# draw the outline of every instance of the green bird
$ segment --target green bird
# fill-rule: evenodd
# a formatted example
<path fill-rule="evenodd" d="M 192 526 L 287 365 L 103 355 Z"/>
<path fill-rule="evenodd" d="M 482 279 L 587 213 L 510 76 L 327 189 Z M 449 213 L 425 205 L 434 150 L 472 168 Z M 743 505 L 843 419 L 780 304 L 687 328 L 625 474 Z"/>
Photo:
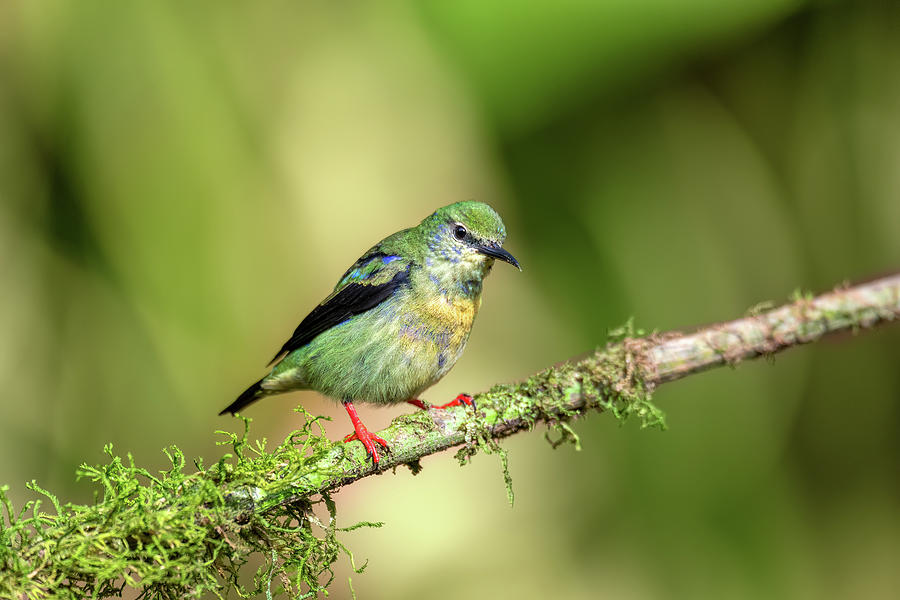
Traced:
<path fill-rule="evenodd" d="M 306 316 L 269 364 L 275 364 L 270 373 L 255 383 L 219 414 L 234 413 L 262 397 L 297 390 L 314 390 L 343 403 L 355 429 L 344 441 L 360 440 L 376 465 L 380 459 L 376 444 L 389 448 L 385 440 L 367 430 L 355 411 L 354 401 L 385 405 L 408 402 L 424 409 L 429 407 L 416 397 L 439 380 L 453 367 L 463 352 L 481 302 L 482 283 L 497 258 L 520 269 L 518 261 L 502 247 L 507 234 L 500 216 L 487 204 L 467 200 L 440 208 L 416 226 L 394 233 L 371 248 L 344 273 L 331 294 Z M 434 408 L 474 404 L 469 396 L 461 393 L 454 401 Z"/>

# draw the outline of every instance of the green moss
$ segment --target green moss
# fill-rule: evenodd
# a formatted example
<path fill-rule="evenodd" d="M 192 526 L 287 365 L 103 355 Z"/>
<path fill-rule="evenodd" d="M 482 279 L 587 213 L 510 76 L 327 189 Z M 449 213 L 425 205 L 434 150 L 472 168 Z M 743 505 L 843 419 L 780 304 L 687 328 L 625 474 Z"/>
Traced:
<path fill-rule="evenodd" d="M 32 482 L 28 487 L 49 499 L 54 512 L 44 512 L 41 499 L 32 500 L 16 513 L 7 496 L 8 487 L 0 488 L 0 498 L 6 513 L 0 523 L 0 597 L 106 598 L 120 595 L 124 586 L 140 589 L 143 598 L 183 598 L 210 594 L 223 599 L 233 589 L 239 597 L 255 596 L 300 598 L 320 595 L 333 580 L 333 565 L 342 554 L 348 557 L 355 571 L 361 572 L 366 565 L 357 568 L 350 552 L 338 538 L 338 533 L 379 523 L 360 523 L 348 528 L 338 528 L 335 505 L 328 494 L 276 506 L 264 512 L 246 509 L 278 487 L 280 478 L 294 476 L 332 447 L 330 441 L 312 432 L 322 419 L 308 415 L 305 425 L 274 450 L 268 452 L 265 441 L 248 443 L 249 419 L 242 435 L 222 431 L 232 451 L 208 469 L 197 461 L 191 474 L 185 472 L 185 455 L 175 446 L 165 450 L 172 467 L 155 475 L 135 465 L 131 456 L 120 457 L 107 445 L 108 464 L 96 466 L 82 465 L 77 474 L 97 484 L 96 501 L 91 505 L 61 504 L 56 497 Z M 243 566 L 258 556 L 262 561 L 250 583 L 240 577 Z M 328 517 L 320 520 L 315 507 L 321 506 Z M 239 490 L 224 495 L 222 489 Z"/>
<path fill-rule="evenodd" d="M 811 302 L 814 298 L 814 294 L 809 290 L 804 290 L 800 288 L 796 288 L 790 295 L 789 298 L 791 302 Z"/>
<path fill-rule="evenodd" d="M 665 415 L 652 401 L 650 391 L 643 381 L 643 352 L 653 340 L 653 335 L 646 339 L 646 332 L 635 328 L 631 319 L 626 324 L 610 332 L 607 345 L 579 363 L 561 365 L 541 372 L 518 384 L 494 386 L 491 390 L 474 398 L 479 408 L 477 417 L 471 416 L 465 422 L 465 445 L 455 454 L 461 465 L 465 464 L 479 451 L 499 456 L 509 501 L 513 504 L 514 496 L 507 452 L 499 444 L 498 439 L 522 429 L 532 429 L 540 421 L 549 427 L 545 437 L 553 448 L 569 444 L 581 450 L 581 440 L 569 423 L 591 410 L 609 412 L 622 422 L 637 417 L 642 428 L 651 427 L 665 429 Z"/>

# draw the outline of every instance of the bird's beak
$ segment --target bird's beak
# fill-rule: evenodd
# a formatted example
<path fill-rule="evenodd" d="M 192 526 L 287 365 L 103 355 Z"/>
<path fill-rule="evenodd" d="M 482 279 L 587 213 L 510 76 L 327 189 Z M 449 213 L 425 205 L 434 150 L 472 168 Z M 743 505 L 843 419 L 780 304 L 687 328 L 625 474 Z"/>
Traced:
<path fill-rule="evenodd" d="M 499 246 L 485 245 L 478 245 L 476 248 L 478 252 L 496 259 L 498 259 L 513 265 L 521 271 L 521 267 L 516 259 L 508 252 Z"/>

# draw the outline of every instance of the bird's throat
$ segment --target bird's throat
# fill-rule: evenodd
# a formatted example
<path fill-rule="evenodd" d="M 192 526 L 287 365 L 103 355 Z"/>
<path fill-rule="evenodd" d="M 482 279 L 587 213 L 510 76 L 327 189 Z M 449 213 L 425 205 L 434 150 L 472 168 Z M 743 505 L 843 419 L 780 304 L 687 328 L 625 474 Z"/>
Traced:
<path fill-rule="evenodd" d="M 421 279 L 422 289 L 427 289 L 429 295 L 441 296 L 450 301 L 454 301 L 463 299 L 477 303 L 481 297 L 483 279 L 490 271 L 494 260 L 477 256 L 474 260 L 440 261 L 435 261 L 424 269 Z"/>

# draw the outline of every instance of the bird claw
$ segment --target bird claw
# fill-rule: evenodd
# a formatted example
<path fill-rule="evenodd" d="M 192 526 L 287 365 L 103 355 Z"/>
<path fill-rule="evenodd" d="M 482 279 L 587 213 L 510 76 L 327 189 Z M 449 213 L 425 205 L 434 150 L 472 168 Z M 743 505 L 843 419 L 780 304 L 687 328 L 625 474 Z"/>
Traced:
<path fill-rule="evenodd" d="M 415 406 L 423 410 L 436 409 L 436 410 L 449 408 L 457 406 L 470 406 L 477 411 L 477 406 L 472 396 L 465 394 L 459 394 L 454 400 L 442 405 L 435 405 L 427 404 L 418 399 L 407 400 L 406 402 Z"/>
<path fill-rule="evenodd" d="M 387 442 L 380 437 L 368 431 L 360 419 L 351 400 L 343 400 L 343 404 L 354 426 L 354 433 L 348 435 L 342 440 L 346 443 L 355 440 L 361 441 L 367 452 L 367 455 L 371 457 L 373 462 L 373 466 L 377 466 L 380 459 L 376 447 L 376 443 L 389 450 Z"/>
<path fill-rule="evenodd" d="M 463 393 L 458 395 L 454 400 L 442 405 L 436 406 L 432 406 L 432 408 L 439 409 L 444 409 L 456 406 L 470 406 L 477 411 L 477 406 L 472 396 Z"/>
<path fill-rule="evenodd" d="M 360 441 L 367 451 L 367 455 L 371 457 L 373 461 L 373 465 L 376 467 L 380 459 L 377 449 L 376 444 L 380 445 L 386 450 L 390 450 L 387 442 L 382 438 L 370 432 L 365 427 L 361 427 L 343 438 L 343 442 L 346 443 L 353 441 Z"/>

